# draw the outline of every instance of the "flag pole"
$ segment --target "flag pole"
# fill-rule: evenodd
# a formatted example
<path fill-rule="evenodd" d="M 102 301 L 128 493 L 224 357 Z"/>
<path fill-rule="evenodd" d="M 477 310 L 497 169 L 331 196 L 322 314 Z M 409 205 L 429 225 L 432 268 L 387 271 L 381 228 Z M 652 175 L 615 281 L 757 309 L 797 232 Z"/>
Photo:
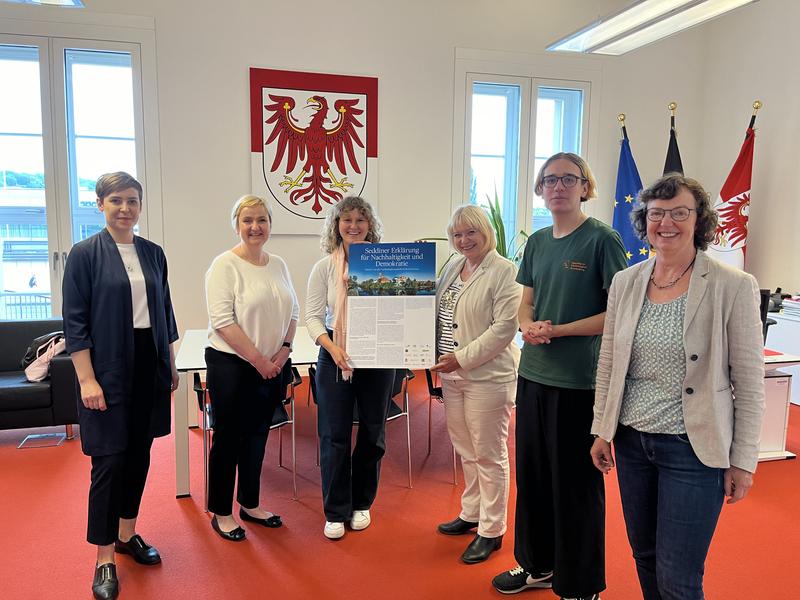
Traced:
<path fill-rule="evenodd" d="M 763 103 L 759 100 L 755 100 L 753 103 L 753 111 L 749 125 L 747 129 L 752 129 L 754 126 L 758 110 L 763 107 Z"/>
<path fill-rule="evenodd" d="M 671 114 L 670 121 L 671 125 L 671 129 L 675 130 L 675 112 L 677 108 L 677 103 L 673 101 L 668 104 L 668 110 L 669 108 Z"/>
<path fill-rule="evenodd" d="M 626 118 L 624 113 L 620 113 L 617 118 L 620 123 L 621 128 L 623 137 L 623 139 L 627 140 L 628 136 L 625 124 L 625 118 Z"/>

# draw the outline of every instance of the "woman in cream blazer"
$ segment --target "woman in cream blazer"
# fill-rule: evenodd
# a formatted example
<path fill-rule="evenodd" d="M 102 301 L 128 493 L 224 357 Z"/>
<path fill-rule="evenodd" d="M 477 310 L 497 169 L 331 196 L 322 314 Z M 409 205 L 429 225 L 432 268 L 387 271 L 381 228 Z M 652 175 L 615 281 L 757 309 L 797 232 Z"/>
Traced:
<path fill-rule="evenodd" d="M 437 284 L 437 363 L 431 370 L 440 372 L 448 429 L 453 445 L 461 457 L 465 481 L 461 513 L 455 520 L 438 525 L 439 532 L 450 535 L 464 534 L 477 527 L 477 534 L 461 556 L 463 562 L 470 564 L 485 561 L 493 551 L 499 548 L 506 529 L 506 512 L 510 477 L 507 445 L 508 425 L 516 387 L 516 372 L 520 351 L 513 339 L 518 329 L 517 310 L 521 296 L 521 286 L 515 282 L 516 266 L 497 253 L 494 234 L 485 212 L 476 206 L 463 206 L 456 209 L 447 230 L 451 244 L 461 256 L 451 261 Z"/>
<path fill-rule="evenodd" d="M 656 250 L 657 256 L 618 273 L 611 285 L 597 372 L 592 457 L 596 467 L 606 474 L 614 465 L 609 443 L 613 439 L 625 522 L 645 600 L 660 599 L 701 600 L 704 563 L 725 494 L 731 503 L 742 499 L 750 488 L 757 461 L 764 400 L 763 344 L 757 281 L 749 274 L 717 261 L 703 251 L 714 236 L 717 220 L 707 194 L 697 181 L 675 174 L 663 177 L 640 194 L 640 207 L 633 212 L 634 227 Z"/>

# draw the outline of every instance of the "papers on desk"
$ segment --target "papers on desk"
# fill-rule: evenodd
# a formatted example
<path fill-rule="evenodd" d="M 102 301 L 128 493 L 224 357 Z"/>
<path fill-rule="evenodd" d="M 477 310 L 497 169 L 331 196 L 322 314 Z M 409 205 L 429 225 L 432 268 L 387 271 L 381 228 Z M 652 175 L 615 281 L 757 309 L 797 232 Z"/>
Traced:
<path fill-rule="evenodd" d="M 800 300 L 795 300 L 787 298 L 782 301 L 783 312 L 787 315 L 796 317 L 800 317 Z"/>

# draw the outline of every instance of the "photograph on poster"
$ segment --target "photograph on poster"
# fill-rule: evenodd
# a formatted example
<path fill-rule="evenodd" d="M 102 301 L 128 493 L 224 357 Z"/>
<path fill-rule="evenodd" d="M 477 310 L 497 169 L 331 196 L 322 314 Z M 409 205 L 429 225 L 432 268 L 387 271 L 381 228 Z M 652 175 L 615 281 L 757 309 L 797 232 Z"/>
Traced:
<path fill-rule="evenodd" d="M 434 364 L 435 310 L 435 244 L 428 242 L 407 243 L 354 244 L 350 247 L 348 268 L 349 280 L 348 289 L 347 350 L 353 366 L 359 368 L 425 368 Z"/>

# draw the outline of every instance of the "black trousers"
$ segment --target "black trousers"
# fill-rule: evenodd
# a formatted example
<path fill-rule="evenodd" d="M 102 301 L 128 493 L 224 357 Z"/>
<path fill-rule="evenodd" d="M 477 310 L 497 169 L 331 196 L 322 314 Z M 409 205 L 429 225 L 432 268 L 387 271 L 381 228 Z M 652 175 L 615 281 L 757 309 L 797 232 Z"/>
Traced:
<path fill-rule="evenodd" d="M 211 348 L 206 348 L 207 381 L 213 417 L 213 436 L 209 459 L 209 512 L 223 516 L 231 515 L 237 470 L 238 474 L 237 501 L 241 506 L 251 509 L 259 506 L 261 470 L 270 426 L 275 409 L 282 400 L 285 389 L 283 375 L 265 380 L 252 365 L 237 355 L 221 352 Z"/>
<path fill-rule="evenodd" d="M 134 362 L 133 393 L 124 406 L 128 431 L 128 445 L 124 452 L 101 456 L 92 456 L 91 482 L 89 491 L 87 541 L 96 545 L 109 545 L 117 539 L 120 518 L 131 519 L 138 516 L 142 496 L 150 464 L 150 451 L 153 440 L 150 423 L 156 392 L 155 388 L 157 357 L 151 329 L 134 329 Z"/>
<path fill-rule="evenodd" d="M 342 380 L 341 373 L 328 352 L 320 347 L 316 377 L 318 412 L 318 425 L 323 501 L 326 520 L 333 522 L 344 522 L 351 518 L 353 511 L 369 509 L 376 497 L 380 472 L 380 462 L 385 452 L 385 423 L 395 377 L 396 369 L 356 369 L 350 382 Z M 357 408 L 359 421 L 355 448 L 351 454 L 351 437 L 353 424 L 354 404 Z"/>
<path fill-rule="evenodd" d="M 537 573 L 553 571 L 553 592 L 563 597 L 587 597 L 605 589 L 604 525 L 605 513 L 604 477 L 593 465 L 589 454 L 593 441 L 590 431 L 593 415 L 594 391 L 558 388 L 542 385 L 519 376 L 516 403 L 516 480 L 517 488 L 514 553 L 518 563 L 527 571 Z"/>

